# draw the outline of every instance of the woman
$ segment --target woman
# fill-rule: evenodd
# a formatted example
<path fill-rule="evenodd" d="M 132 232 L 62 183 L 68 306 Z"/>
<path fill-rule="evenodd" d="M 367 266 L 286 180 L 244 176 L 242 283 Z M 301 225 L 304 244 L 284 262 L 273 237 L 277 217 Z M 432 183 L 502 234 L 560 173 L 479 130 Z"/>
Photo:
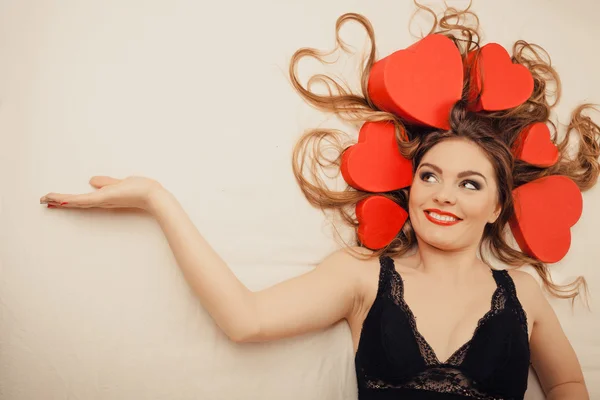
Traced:
<path fill-rule="evenodd" d="M 545 93 L 547 83 L 559 83 L 555 71 L 540 55 L 542 50 L 520 41 L 514 48 L 515 61 L 529 68 L 535 80 L 534 92 L 524 105 L 502 112 L 469 112 L 469 81 L 450 115 L 448 131 L 412 126 L 397 116 L 377 109 L 370 100 L 365 86 L 375 53 L 373 29 L 365 18 L 352 14 L 341 16 L 337 29 L 347 20 L 359 21 L 367 31 L 373 44 L 363 72 L 363 96 L 353 94 L 335 84 L 330 96 L 318 95 L 301 86 L 296 76 L 296 65 L 303 56 L 320 57 L 313 49 L 299 49 L 292 61 L 290 72 L 294 86 L 308 102 L 350 121 L 392 121 L 409 137 L 397 139 L 404 155 L 413 162 L 414 176 L 411 188 L 385 194 L 408 210 L 409 219 L 395 239 L 386 247 L 372 251 L 359 244 L 331 254 L 315 270 L 256 293 L 246 288 L 199 233 L 173 195 L 159 183 L 143 176 L 120 179 L 98 176 L 89 181 L 99 191 L 77 195 L 48 193 L 40 201 L 52 208 L 136 208 L 148 211 L 160 225 L 185 277 L 220 328 L 236 343 L 274 340 L 328 327 L 343 319 L 349 323 L 356 353 L 356 366 L 360 399 L 518 399 L 524 396 L 530 362 L 535 369 L 548 399 L 588 399 L 588 395 L 579 362 L 555 315 L 535 280 L 527 272 L 493 270 L 484 259 L 484 246 L 508 266 L 533 265 L 548 290 L 557 297 L 575 298 L 586 281 L 579 279 L 567 288 L 551 283 L 546 264 L 506 244 L 503 232 L 513 212 L 512 188 L 543 176 L 560 174 L 570 177 L 582 191 L 594 185 L 597 179 L 600 129 L 578 109 L 565 139 L 559 145 L 560 161 L 550 168 L 533 167 L 514 159 L 511 148 L 522 128 L 534 122 L 548 122 L 550 105 Z M 313 140 L 337 143 L 336 131 L 307 132 L 294 151 L 294 168 L 299 183 L 309 202 L 324 209 L 334 209 L 356 227 L 356 220 L 348 209 L 371 194 L 350 188 L 342 193 L 331 191 L 316 176 L 316 166 L 323 166 L 322 156 L 304 157 Z M 475 16 L 469 12 L 449 9 L 439 23 L 442 33 L 453 39 L 463 55 L 477 46 L 476 29 L 461 25 L 463 19 Z M 570 132 L 579 132 L 581 140 L 578 156 L 569 159 L 565 152 Z M 311 177 L 304 176 L 303 161 L 312 162 Z M 339 166 L 341 155 L 331 165 Z"/>

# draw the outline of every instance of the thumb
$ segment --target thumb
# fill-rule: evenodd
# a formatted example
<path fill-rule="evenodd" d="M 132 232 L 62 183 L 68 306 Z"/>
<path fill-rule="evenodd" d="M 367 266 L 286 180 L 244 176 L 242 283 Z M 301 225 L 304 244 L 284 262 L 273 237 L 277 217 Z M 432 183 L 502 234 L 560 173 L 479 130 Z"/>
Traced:
<path fill-rule="evenodd" d="M 105 186 L 112 185 L 121 182 L 121 180 L 107 176 L 95 176 L 90 179 L 89 183 L 94 187 L 99 189 L 104 187 Z"/>

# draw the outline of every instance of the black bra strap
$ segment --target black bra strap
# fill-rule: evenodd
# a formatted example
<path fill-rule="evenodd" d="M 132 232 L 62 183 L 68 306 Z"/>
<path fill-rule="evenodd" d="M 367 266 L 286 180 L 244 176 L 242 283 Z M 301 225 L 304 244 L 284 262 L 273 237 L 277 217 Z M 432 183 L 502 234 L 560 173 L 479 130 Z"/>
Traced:
<path fill-rule="evenodd" d="M 378 288 L 377 297 L 380 297 L 381 295 L 390 291 L 390 286 L 393 273 L 395 267 L 393 259 L 388 256 L 381 255 L 379 259 L 380 263 L 380 268 Z"/>
<path fill-rule="evenodd" d="M 516 287 L 512 278 L 509 274 L 507 270 L 494 270 L 494 275 L 500 285 L 504 288 L 512 307 L 516 314 L 518 318 L 520 323 L 526 332 L 528 330 L 526 314 L 518 298 L 517 294 Z"/>

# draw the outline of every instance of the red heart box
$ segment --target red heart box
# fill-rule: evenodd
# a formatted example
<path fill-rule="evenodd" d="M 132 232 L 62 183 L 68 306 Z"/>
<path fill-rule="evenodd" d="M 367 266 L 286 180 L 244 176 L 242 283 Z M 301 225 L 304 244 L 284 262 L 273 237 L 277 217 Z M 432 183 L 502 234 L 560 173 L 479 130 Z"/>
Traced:
<path fill-rule="evenodd" d="M 559 152 L 556 146 L 551 140 L 551 135 L 548 127 L 545 123 L 539 122 L 528 126 L 520 133 L 518 138 L 513 147 L 513 153 L 515 157 L 528 163 L 534 165 L 541 167 L 549 167 L 555 164 L 558 160 L 559 156 Z"/>
<path fill-rule="evenodd" d="M 393 201 L 383 196 L 371 196 L 359 202 L 356 207 L 356 215 L 359 223 L 358 234 L 359 239 L 363 245 L 370 249 L 379 249 L 385 247 L 397 236 L 408 217 L 408 213 L 401 207 Z"/>
<path fill-rule="evenodd" d="M 534 83 L 531 73 L 525 66 L 518 64 L 513 64 L 509 53 L 500 45 L 496 43 L 491 43 L 482 47 L 477 56 L 477 51 L 469 52 L 466 65 L 472 65 L 470 81 L 471 85 L 470 98 L 473 103 L 477 94 L 481 92 L 480 101 L 469 108 L 474 111 L 492 111 L 505 110 L 519 106 L 529 99 L 533 91 Z"/>
<path fill-rule="evenodd" d="M 414 124 L 426 125 L 449 130 L 449 114 L 453 106 L 461 97 L 463 86 L 463 66 L 460 53 L 455 44 L 448 37 L 441 35 L 433 34 L 427 36 L 406 49 L 398 51 L 376 62 L 371 69 L 368 85 L 368 92 L 371 99 L 378 108 L 395 114 Z"/>
<path fill-rule="evenodd" d="M 546 263 L 554 263 L 560 261 L 568 252 L 571 241 L 570 229 L 580 218 L 582 211 L 582 195 L 577 185 L 570 179 L 564 176 L 554 175 L 541 178 L 523 185 L 513 191 L 515 213 L 510 221 L 511 230 L 521 250 L 527 254 Z"/>
<path fill-rule="evenodd" d="M 385 192 L 400 189 L 411 185 L 413 177 L 411 161 L 404 158 L 399 151 L 395 133 L 394 124 L 389 122 L 367 122 L 361 127 L 358 142 L 346 150 L 342 156 L 341 171 L 346 182 L 356 189 L 371 192 Z"/>

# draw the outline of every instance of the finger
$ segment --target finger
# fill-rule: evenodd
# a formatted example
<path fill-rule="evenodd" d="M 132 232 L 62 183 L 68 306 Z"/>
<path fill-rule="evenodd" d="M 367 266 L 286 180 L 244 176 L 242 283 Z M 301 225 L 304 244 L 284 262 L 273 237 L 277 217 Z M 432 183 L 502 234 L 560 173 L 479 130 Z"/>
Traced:
<path fill-rule="evenodd" d="M 40 204 L 54 204 L 58 203 L 59 204 L 65 200 L 63 199 L 69 195 L 67 195 L 56 193 L 48 193 L 40 198 Z"/>
<path fill-rule="evenodd" d="M 64 207 L 85 208 L 100 206 L 104 195 L 100 192 L 89 193 L 77 195 L 73 195 L 54 193 L 50 193 L 40 199 L 40 204 L 50 204 Z"/>
<path fill-rule="evenodd" d="M 99 192 L 91 193 L 76 195 L 69 196 L 63 199 L 60 206 L 68 208 L 72 207 L 79 208 L 88 208 L 98 206 L 100 206 L 102 201 L 101 196 L 103 195 Z"/>
<path fill-rule="evenodd" d="M 123 180 L 107 176 L 94 176 L 90 179 L 89 183 L 94 187 L 99 189 L 105 186 L 115 184 L 120 182 Z"/>
<path fill-rule="evenodd" d="M 40 199 L 40 204 L 57 204 L 59 205 L 64 202 L 68 202 L 70 198 L 74 202 L 79 202 L 79 205 L 89 204 L 90 200 L 97 200 L 97 199 L 86 197 L 84 197 L 88 195 L 71 195 L 56 193 L 49 193 L 41 198 Z M 121 182 L 122 180 L 106 176 L 94 176 L 90 179 L 89 183 L 96 188 L 100 189 L 103 187 Z M 85 196 L 83 197 L 73 197 L 75 196 Z"/>

